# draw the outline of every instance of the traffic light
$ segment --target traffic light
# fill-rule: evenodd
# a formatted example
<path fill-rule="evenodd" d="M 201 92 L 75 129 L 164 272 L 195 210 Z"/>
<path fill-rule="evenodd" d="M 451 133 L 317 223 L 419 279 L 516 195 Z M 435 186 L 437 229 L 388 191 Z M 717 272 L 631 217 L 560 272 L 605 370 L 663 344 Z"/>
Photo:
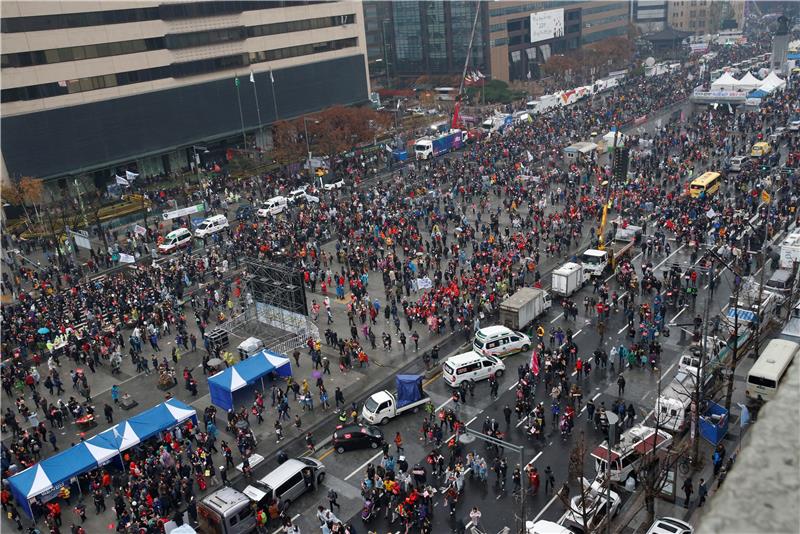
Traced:
<path fill-rule="evenodd" d="M 615 149 L 613 167 L 613 176 L 616 182 L 625 182 L 627 179 L 627 174 L 629 163 L 629 149 L 625 147 L 620 147 Z"/>

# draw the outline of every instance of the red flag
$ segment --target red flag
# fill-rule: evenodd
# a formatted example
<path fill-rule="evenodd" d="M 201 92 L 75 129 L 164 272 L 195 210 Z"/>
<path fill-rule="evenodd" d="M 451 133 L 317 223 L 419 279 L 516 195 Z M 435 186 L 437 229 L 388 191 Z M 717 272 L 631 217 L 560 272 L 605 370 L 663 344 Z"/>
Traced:
<path fill-rule="evenodd" d="M 460 101 L 458 101 L 455 106 L 452 120 L 451 124 L 451 128 L 453 129 L 457 129 L 460 121 L 459 113 L 460 105 Z"/>
<path fill-rule="evenodd" d="M 538 377 L 539 371 L 539 358 L 538 354 L 536 350 L 532 350 L 531 361 L 531 366 L 532 372 L 534 376 Z"/>

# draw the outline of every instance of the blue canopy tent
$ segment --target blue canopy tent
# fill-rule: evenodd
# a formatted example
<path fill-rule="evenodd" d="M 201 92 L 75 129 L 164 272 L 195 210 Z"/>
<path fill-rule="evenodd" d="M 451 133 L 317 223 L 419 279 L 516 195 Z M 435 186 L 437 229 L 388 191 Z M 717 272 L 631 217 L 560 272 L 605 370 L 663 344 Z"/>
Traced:
<path fill-rule="evenodd" d="M 184 403 L 175 399 L 171 399 L 144 412 L 62 452 L 44 460 L 9 478 L 10 489 L 22 509 L 28 516 L 33 517 L 29 502 L 38 496 L 43 502 L 55 497 L 62 486 L 68 485 L 73 478 L 107 463 L 119 455 L 123 451 L 160 432 L 174 427 L 187 419 L 197 422 L 196 411 Z"/>
<path fill-rule="evenodd" d="M 234 393 L 260 380 L 263 390 L 263 377 L 273 372 L 282 377 L 287 377 L 293 375 L 289 358 L 267 350 L 263 350 L 258 353 L 208 378 L 209 390 L 212 403 L 222 409 L 229 410 L 234 406 Z"/>

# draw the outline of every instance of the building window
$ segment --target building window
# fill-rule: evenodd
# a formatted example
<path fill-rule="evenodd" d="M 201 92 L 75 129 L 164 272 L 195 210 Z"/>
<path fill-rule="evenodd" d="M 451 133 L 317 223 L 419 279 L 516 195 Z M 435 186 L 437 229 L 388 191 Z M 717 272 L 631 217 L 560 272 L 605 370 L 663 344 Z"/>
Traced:
<path fill-rule="evenodd" d="M 158 38 L 140 39 L 136 40 L 107 43 L 103 46 L 97 45 L 89 45 L 37 51 L 2 54 L 2 68 L 14 68 L 88 59 L 136 53 L 164 49 L 164 38 Z"/>
<path fill-rule="evenodd" d="M 178 34 L 169 34 L 165 36 L 165 45 L 167 49 L 178 49 L 203 46 L 229 42 L 233 42 L 245 40 L 247 36 L 245 27 L 238 27 L 234 28 L 230 28 Z"/>
<path fill-rule="evenodd" d="M 249 64 L 284 59 L 306 55 L 321 53 L 353 47 L 357 47 L 357 37 L 342 39 L 288 47 L 252 53 L 249 54 Z"/>
<path fill-rule="evenodd" d="M 355 23 L 355 14 L 344 15 L 301 20 L 252 26 L 247 28 L 247 37 L 256 37 L 273 35 L 333 27 Z"/>

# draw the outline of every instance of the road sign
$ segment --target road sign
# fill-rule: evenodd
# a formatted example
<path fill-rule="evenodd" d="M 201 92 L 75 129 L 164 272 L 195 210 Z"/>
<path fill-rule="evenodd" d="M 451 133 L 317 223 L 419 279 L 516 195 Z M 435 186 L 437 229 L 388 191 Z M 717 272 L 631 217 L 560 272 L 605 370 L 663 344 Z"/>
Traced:
<path fill-rule="evenodd" d="M 204 203 L 199 204 L 163 213 L 161 217 L 165 220 L 169 220 L 177 218 L 182 216 L 205 211 Z"/>

